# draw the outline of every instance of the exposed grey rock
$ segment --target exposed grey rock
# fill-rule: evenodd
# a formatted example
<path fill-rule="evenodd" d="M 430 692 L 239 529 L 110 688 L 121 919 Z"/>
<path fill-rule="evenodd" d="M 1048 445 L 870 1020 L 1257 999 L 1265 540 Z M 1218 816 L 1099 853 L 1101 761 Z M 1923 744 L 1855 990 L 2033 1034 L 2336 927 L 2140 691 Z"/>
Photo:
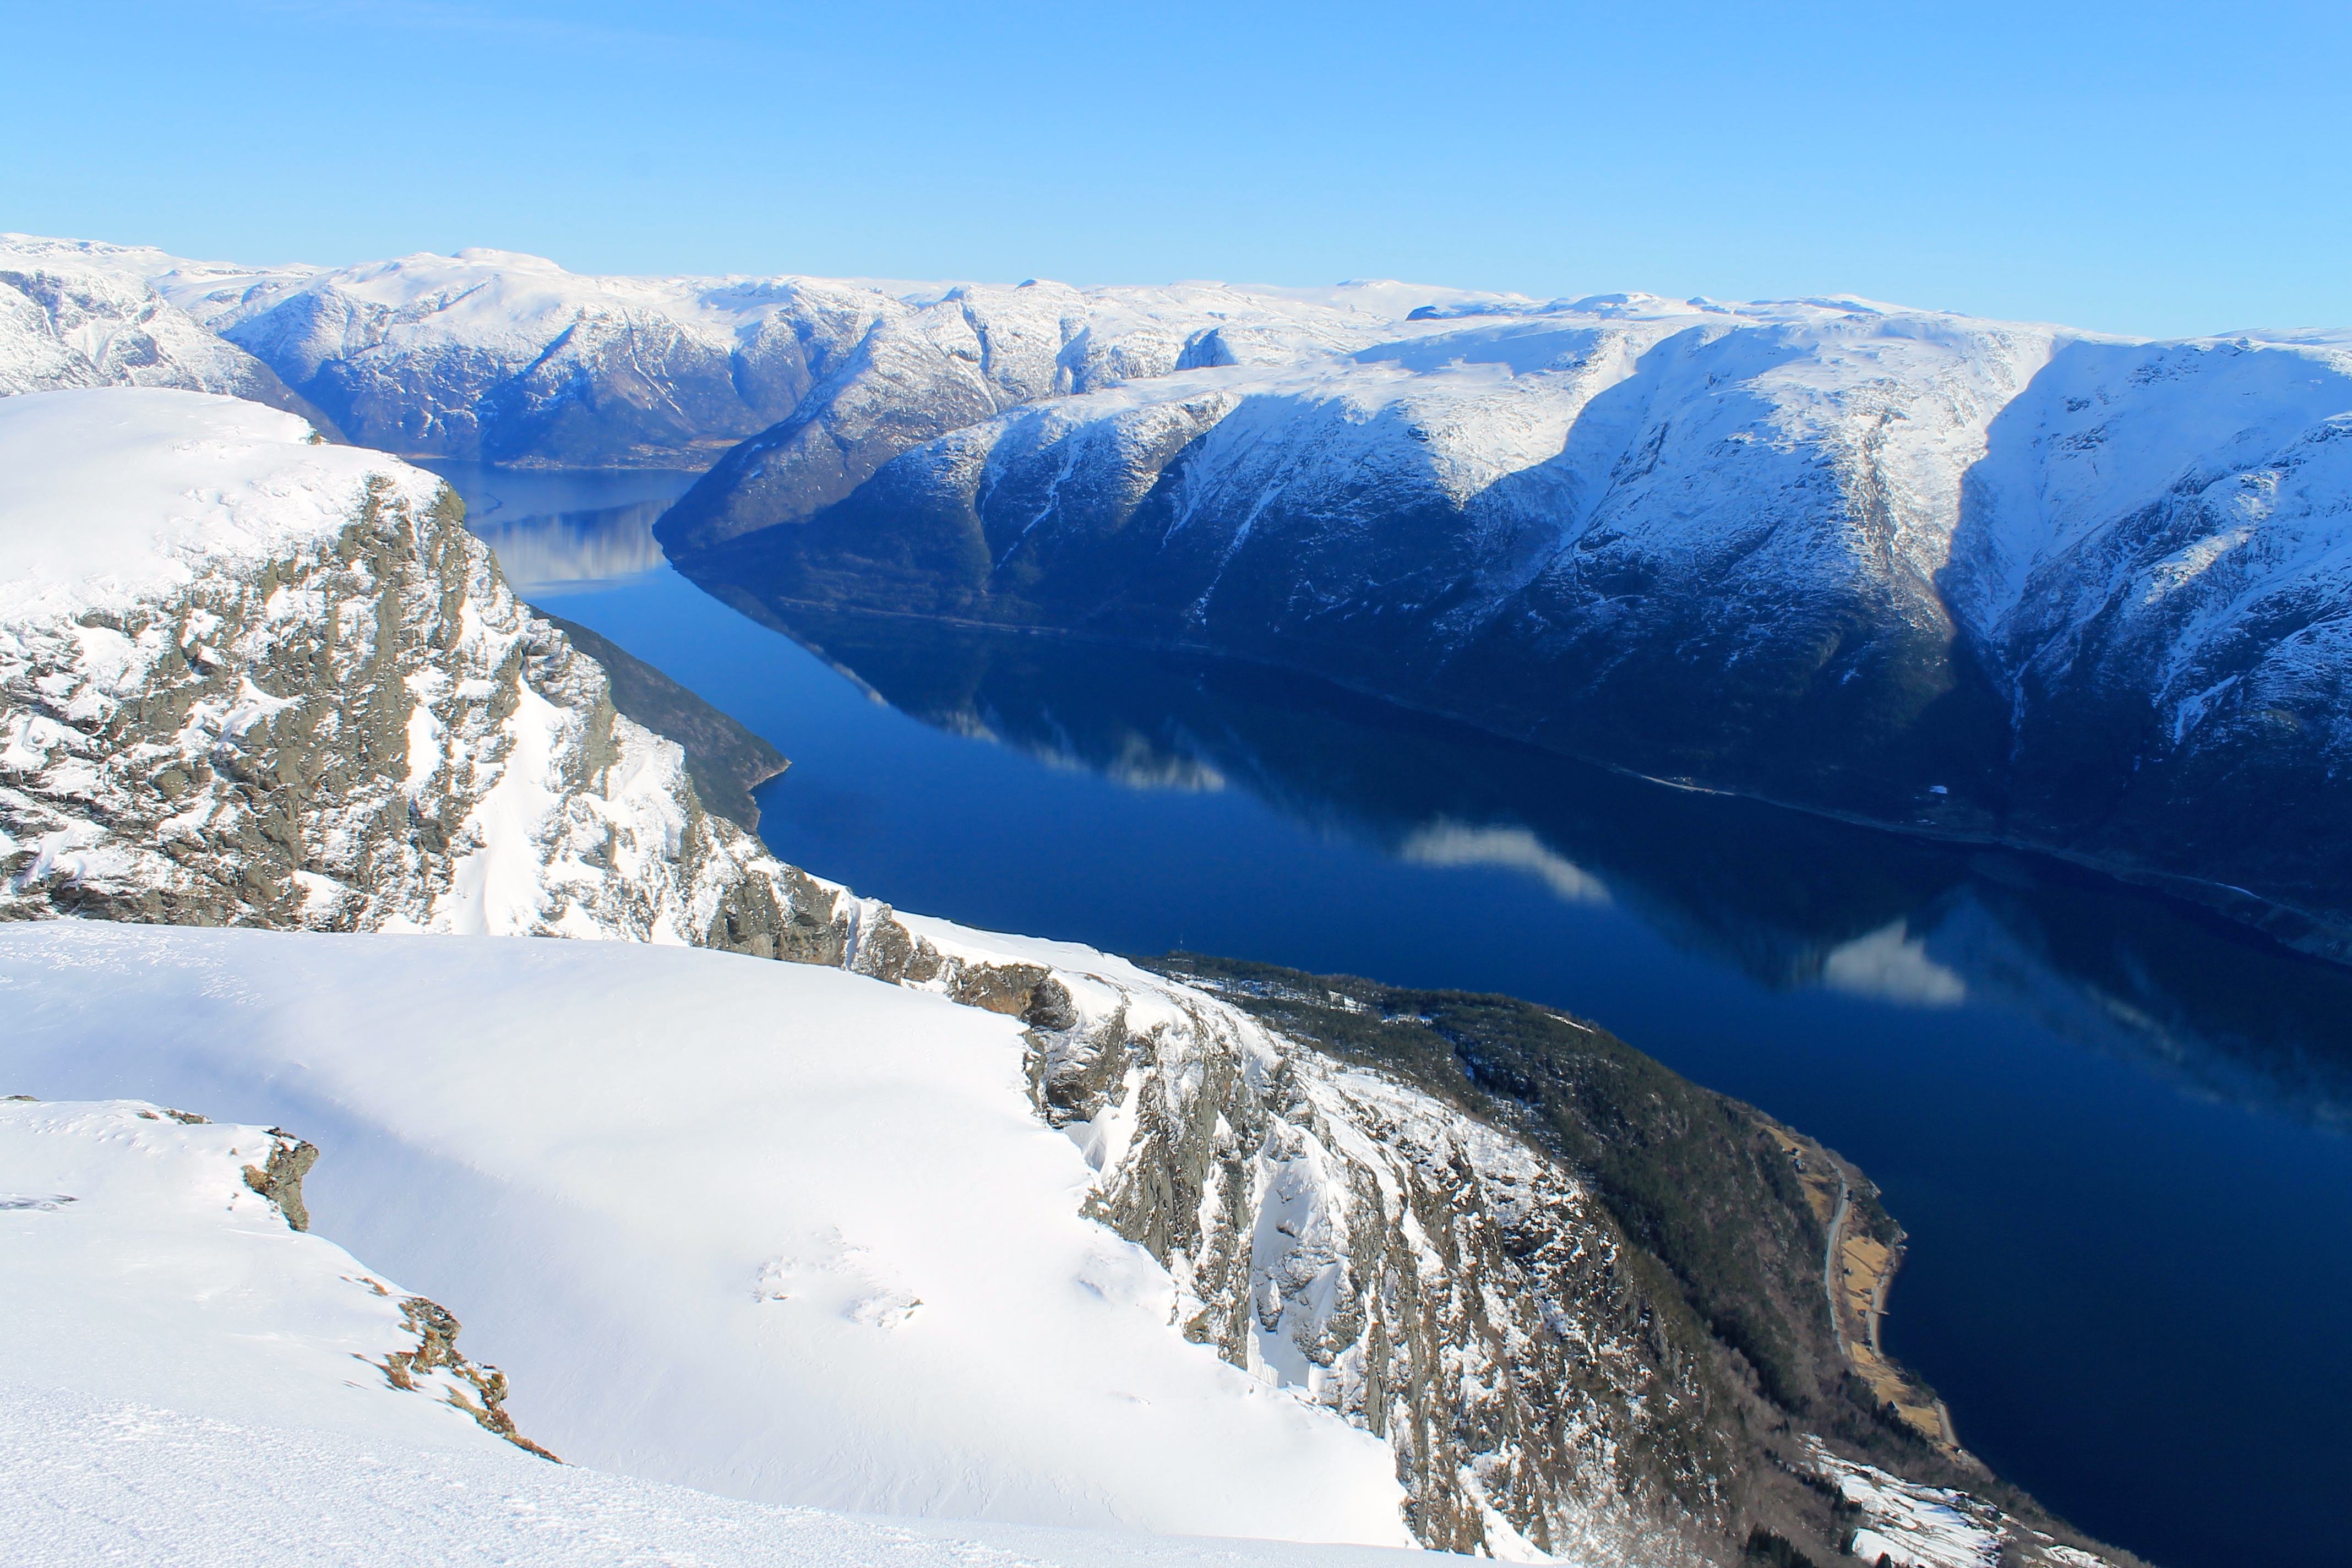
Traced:
<path fill-rule="evenodd" d="M 751 792 L 760 784 L 784 773 L 791 763 L 770 743 L 653 667 L 589 628 L 543 612 L 541 616 L 605 670 L 614 709 L 625 717 L 679 744 L 698 795 L 707 809 L 748 831 L 756 831 L 760 812 Z"/>
<path fill-rule="evenodd" d="M 677 748 L 615 713 L 603 670 L 515 599 L 445 487 L 429 506 L 380 485 L 342 531 L 247 574 L 209 574 L 175 595 L 127 612 L 20 628 L 0 649 L 0 726 L 16 738 L 0 774 L 0 918 L 86 917 L 289 929 L 474 931 L 701 942 L 744 951 L 782 952 L 791 918 L 772 862 L 739 828 L 703 811 Z"/>

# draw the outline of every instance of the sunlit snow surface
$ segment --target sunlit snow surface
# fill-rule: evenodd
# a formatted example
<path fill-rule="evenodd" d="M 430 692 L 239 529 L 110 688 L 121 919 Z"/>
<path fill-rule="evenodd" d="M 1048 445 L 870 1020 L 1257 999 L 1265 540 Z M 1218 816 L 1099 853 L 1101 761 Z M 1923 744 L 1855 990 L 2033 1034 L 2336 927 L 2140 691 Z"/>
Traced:
<path fill-rule="evenodd" d="M 1368 1548 L 1157 1537 L 1132 1533 L 876 1519 L 735 1500 L 673 1486 L 538 1460 L 509 1447 L 432 1447 L 293 1427 L 242 1426 L 131 1402 L 0 1383 L 0 1446 L 9 1453 L 8 1485 L 0 1486 L 0 1529 L 13 1563 L 64 1565 L 127 1563 L 191 1568 L 247 1568 L 292 1563 L 371 1568 L 438 1568 L 472 1562 L 530 1568 L 659 1564 L 700 1568 L 1360 1568 L 1423 1561 L 1422 1554 Z"/>
<path fill-rule="evenodd" d="M 1018 1021 L 836 971 L 652 946 L 490 939 L 325 936 L 50 922 L 0 931 L 0 1087 L 48 1100 L 132 1092 L 239 1121 L 283 1125 L 325 1150 L 310 1184 L 313 1228 L 464 1320 L 464 1350 L 509 1372 L 520 1430 L 575 1462 L 749 1499 L 860 1511 L 1411 1546 L 1388 1445 L 1187 1343 L 1171 1325 L 1171 1281 L 1148 1254 L 1078 1215 L 1092 1173 L 1076 1145 L 1032 1113 Z M 128 1390 L 89 1373 L 86 1339 L 69 1354 L 15 1345 L 0 1375 L 121 1399 Z M 144 1395 L 192 1417 L 249 1418 L 193 1381 Z M 14 1216 L 59 1228 L 89 1223 L 73 1206 Z"/>
<path fill-rule="evenodd" d="M 298 416 L 247 401 L 170 388 L 100 387 L 0 400 L 0 628 L 35 619 L 112 612 L 184 588 L 200 575 L 253 568 L 298 546 L 331 539 L 351 524 L 371 486 L 382 487 L 421 507 L 433 502 L 438 480 L 383 453 L 310 443 L 310 426 Z"/>

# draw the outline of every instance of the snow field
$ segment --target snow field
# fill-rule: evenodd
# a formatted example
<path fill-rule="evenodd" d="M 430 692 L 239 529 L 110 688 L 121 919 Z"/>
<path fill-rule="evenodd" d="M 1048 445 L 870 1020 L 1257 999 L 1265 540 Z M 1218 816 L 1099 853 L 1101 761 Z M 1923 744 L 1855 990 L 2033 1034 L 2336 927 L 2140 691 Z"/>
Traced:
<path fill-rule="evenodd" d="M 215 1419 L 338 1431 L 409 1445 L 470 1450 L 509 1447 L 448 1403 L 446 1380 L 414 1393 L 393 1388 L 380 1365 L 388 1352 L 416 1348 L 397 1304 L 407 1293 L 327 1239 L 298 1233 L 241 1175 L 247 1166 L 265 1167 L 277 1140 L 259 1125 L 183 1123 L 175 1110 L 133 1100 L 55 1104 L 0 1101 L 0 1383 L 67 1387 L 102 1400 L 162 1400 Z"/>
<path fill-rule="evenodd" d="M 751 1500 L 866 1511 L 1411 1546 L 1387 1445 L 1186 1343 L 1170 1325 L 1172 1283 L 1150 1257 L 1077 1214 L 1092 1175 L 1076 1143 L 1037 1121 L 1027 1097 L 1018 1021 L 836 971 L 638 944 L 265 933 L 54 922 L 0 930 L 0 1005 L 18 1022 L 0 1049 L 9 1089 L 54 1096 L 142 1092 L 289 1128 L 326 1151 L 310 1182 L 313 1225 L 464 1319 L 464 1350 L 508 1370 L 520 1429 L 572 1461 Z"/>
<path fill-rule="evenodd" d="M 299 417 L 241 399 L 165 388 L 97 387 L 0 398 L 0 556 L 8 565 L 0 584 L 0 631 L 35 620 L 59 621 L 94 610 L 117 614 L 185 588 L 201 575 L 254 567 L 299 545 L 331 538 L 352 522 L 372 484 L 388 486 L 420 509 L 430 504 L 441 481 L 382 453 L 310 443 L 311 428 Z"/>
<path fill-rule="evenodd" d="M 509 1447 L 425 1447 L 345 1432 L 247 1425 L 33 1385 L 0 1383 L 0 1444 L 13 1457 L 0 1491 L 0 1529 L 16 1563 L 48 1568 L 130 1562 L 166 1568 L 270 1568 L 292 1563 L 345 1568 L 443 1568 L 478 1563 L 509 1568 L 1381 1568 L 1426 1561 L 1425 1555 L 1378 1549 L 867 1518 L 730 1500 L 673 1486 L 538 1460 Z"/>

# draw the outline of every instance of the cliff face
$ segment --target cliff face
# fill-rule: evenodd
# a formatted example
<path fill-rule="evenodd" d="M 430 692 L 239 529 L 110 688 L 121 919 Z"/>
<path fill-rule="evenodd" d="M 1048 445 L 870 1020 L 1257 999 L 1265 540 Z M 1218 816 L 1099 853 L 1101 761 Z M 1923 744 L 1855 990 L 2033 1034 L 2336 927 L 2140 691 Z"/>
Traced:
<path fill-rule="evenodd" d="M 1169 1267 L 1179 1293 L 1173 1325 L 1230 1363 L 1380 1436 L 1391 1445 L 1413 1534 L 1430 1548 L 1516 1557 L 1533 1550 L 1601 1563 L 1669 1563 L 1717 1557 L 1748 1500 L 1749 1457 L 1720 1428 L 1737 1405 L 1706 1351 L 1667 1321 L 1628 1269 L 1622 1234 L 1577 1175 L 1514 1137 L 1393 1078 L 1348 1068 L 1203 992 L 1086 949 L 980 933 L 835 895 L 847 968 L 1021 1017 L 1030 1026 L 1032 1095 L 1042 1116 L 1076 1141 L 1097 1173 L 1088 1210 Z"/>
<path fill-rule="evenodd" d="M 13 401 L 0 412 L 26 442 L 74 444 L 131 420 L 133 441 L 192 446 L 190 467 L 129 503 L 93 489 L 83 518 L 69 489 L 41 528 L 90 527 L 109 506 L 189 511 L 179 492 L 212 461 L 236 467 L 236 479 L 154 580 L 126 592 L 64 568 L 0 608 L 0 910 L 16 919 L 66 915 L 291 929 L 472 931 L 702 942 L 775 951 L 779 908 L 753 843 L 699 807 L 676 747 L 614 712 L 604 672 L 512 597 L 487 549 L 466 532 L 456 500 L 433 478 L 376 455 L 305 446 L 299 421 L 247 405 L 178 394 L 110 392 Z"/>

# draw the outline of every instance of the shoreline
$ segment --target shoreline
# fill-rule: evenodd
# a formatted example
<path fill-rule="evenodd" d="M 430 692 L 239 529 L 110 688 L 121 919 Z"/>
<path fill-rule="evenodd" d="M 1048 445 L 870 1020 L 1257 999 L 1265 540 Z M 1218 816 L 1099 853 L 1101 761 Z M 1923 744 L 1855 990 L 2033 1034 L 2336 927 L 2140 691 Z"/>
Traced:
<path fill-rule="evenodd" d="M 904 620 L 978 632 L 1045 637 L 1250 665 L 1325 683 L 1333 689 L 1406 712 L 1461 725 L 1479 734 L 1612 774 L 1682 793 L 1743 800 L 1895 837 L 1937 844 L 2006 850 L 2095 875 L 2117 887 L 2212 914 L 2293 955 L 2336 968 L 2352 968 L 2352 924 L 2232 884 L 2105 858 L 2026 837 L 1925 823 L 1901 823 L 1757 791 L 1662 776 L 1486 725 L 1453 709 L 1422 703 L 1286 660 L 1180 641 L 1118 637 L 1061 626 L 1020 625 L 866 606 L 845 606 L 786 596 L 761 597 L 740 584 L 715 577 L 709 584 L 673 559 L 669 566 L 703 591 L 740 611 L 774 605 L 829 615 Z M 778 618 L 757 618 L 800 641 Z"/>
<path fill-rule="evenodd" d="M 1903 1258 L 1907 1238 L 1899 1229 L 1892 1245 L 1855 1227 L 1852 1196 L 1856 1174 L 1847 1163 L 1813 1139 L 1774 1128 L 1826 1233 L 1822 1282 L 1837 1347 L 1849 1371 L 1869 1386 L 1874 1395 L 1947 1458 L 1985 1476 L 1992 1472 L 1960 1445 L 1947 1403 L 1919 1378 L 1885 1352 L 1881 1334 L 1887 1296 Z"/>

